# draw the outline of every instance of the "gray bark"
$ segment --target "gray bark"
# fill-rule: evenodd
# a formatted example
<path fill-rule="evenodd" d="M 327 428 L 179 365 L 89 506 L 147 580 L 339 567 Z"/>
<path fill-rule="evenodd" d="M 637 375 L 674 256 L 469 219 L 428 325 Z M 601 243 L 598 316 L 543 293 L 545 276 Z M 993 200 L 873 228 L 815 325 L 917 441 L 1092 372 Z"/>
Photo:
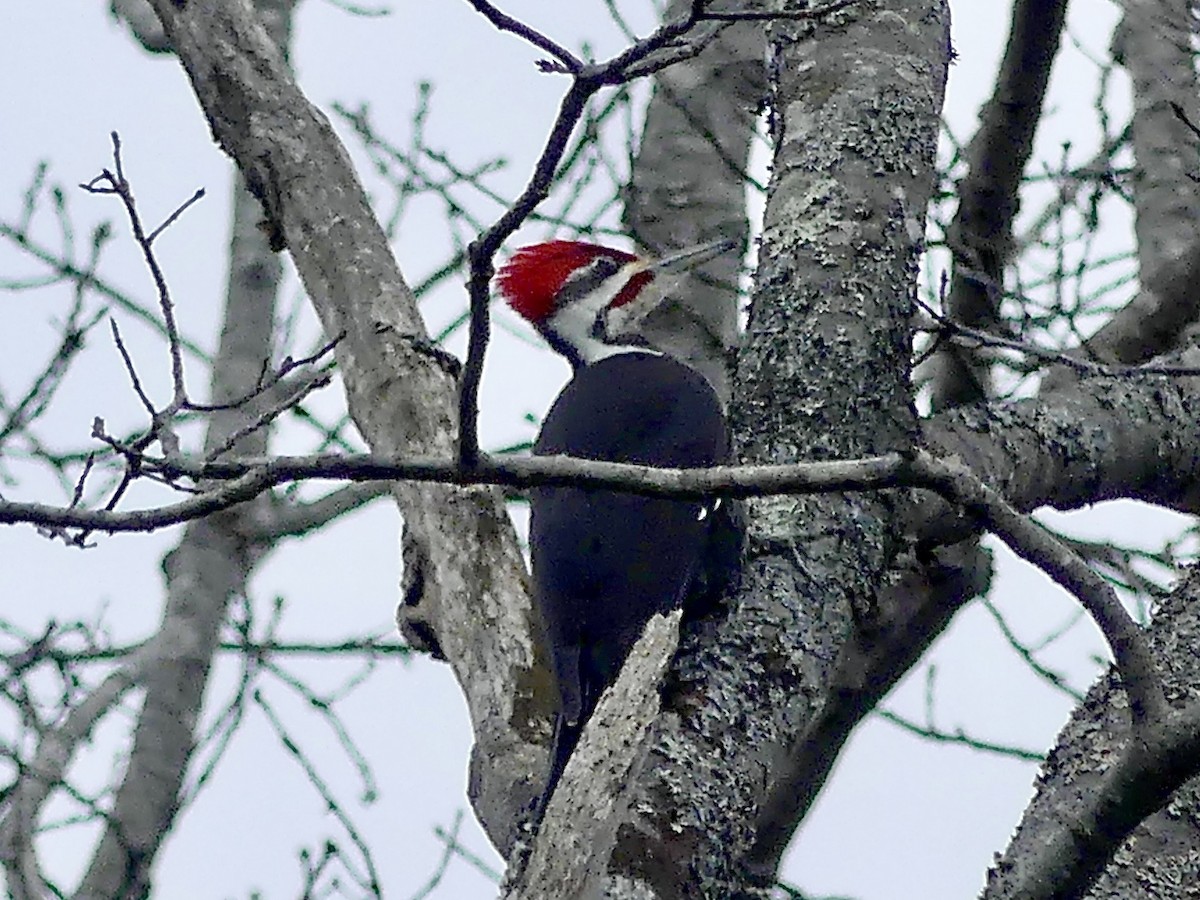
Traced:
<path fill-rule="evenodd" d="M 1135 161 L 1133 192 L 1138 259 L 1141 270 L 1147 273 L 1187 253 L 1199 236 L 1196 224 L 1197 186 L 1190 176 L 1196 176 L 1200 167 L 1200 138 L 1175 114 L 1174 103 L 1194 126 L 1200 124 L 1200 105 L 1193 47 L 1194 19 L 1188 5 L 1160 0 L 1126 0 L 1124 15 L 1114 35 L 1113 59 L 1128 71 L 1133 81 L 1134 110 L 1130 128 Z"/>
<path fill-rule="evenodd" d="M 776 152 L 749 335 L 741 355 L 731 411 L 745 461 L 777 462 L 856 455 L 911 446 L 917 430 L 909 398 L 909 321 L 949 48 L 947 11 L 942 4 L 913 2 L 886 9 L 853 8 L 818 26 L 775 23 L 771 28 L 771 69 L 779 78 L 774 111 Z M 561 864 L 580 874 L 584 896 L 736 896 L 751 889 L 743 862 L 755 839 L 755 812 L 774 786 L 772 775 L 797 748 L 807 723 L 817 714 L 857 615 L 867 615 L 896 549 L 889 498 L 859 495 L 829 498 L 772 497 L 750 503 L 749 546 L 741 587 L 723 614 L 689 625 L 664 691 L 662 711 L 650 726 L 621 808 L 600 813 L 574 804 L 570 818 L 547 819 L 535 841 L 534 855 L 565 845 L 587 848 Z M 513 897 L 556 897 L 530 878 Z M 861 109 L 881 111 L 871 128 L 863 123 Z"/>
<path fill-rule="evenodd" d="M 1133 186 L 1138 256 L 1142 279 L 1140 293 L 1085 343 L 1089 358 L 1139 364 L 1179 343 L 1200 312 L 1195 296 L 1193 271 L 1200 257 L 1194 212 L 1197 136 L 1176 117 L 1172 102 L 1196 122 L 1196 78 L 1187 8 L 1152 0 L 1125 3 L 1125 14 L 1114 38 L 1113 57 L 1130 71 L 1134 89 L 1134 114 L 1130 128 L 1136 164 Z M 1086 817 L 1089 797 L 1101 788 L 1130 743 L 1127 703 L 1117 680 L 1111 673 L 1095 686 L 1064 728 L 1037 781 L 1037 791 L 1012 841 L 991 872 L 983 896 L 989 900 L 1050 895 L 1048 886 L 1062 882 L 1063 868 L 1079 857 L 1099 875 L 1095 883 L 1069 893 L 1098 899 L 1143 898 L 1154 900 L 1191 896 L 1200 878 L 1200 781 L 1193 779 L 1174 793 L 1168 805 L 1144 819 L 1110 859 Z M 1160 389 L 1186 391 L 1180 406 L 1168 402 L 1165 408 L 1176 427 L 1157 435 L 1165 444 L 1129 442 L 1118 456 L 1146 487 L 1165 478 L 1164 492 L 1177 499 L 1151 498 L 1152 502 L 1196 512 L 1198 495 L 1195 479 L 1197 379 L 1179 379 L 1118 408 L 1126 424 L 1097 434 L 1104 440 L 1126 441 L 1147 418 L 1158 418 Z M 1194 569 L 1154 614 L 1150 639 L 1169 699 L 1177 708 L 1200 697 L 1200 671 L 1193 648 L 1200 614 L 1200 579 Z M 1077 374 L 1064 367 L 1043 382 L 1049 401 L 1068 394 Z M 1134 808 L 1151 787 L 1139 782 L 1122 793 L 1119 803 Z M 1168 458 L 1181 451 L 1180 482 L 1174 482 L 1159 452 Z M 1093 428 L 1101 425 L 1109 408 L 1104 402 L 1087 418 Z M 1195 346 L 1171 357 L 1200 361 Z M 1097 477 L 1108 467 L 1092 466 L 1088 469 Z M 1063 487 L 1081 483 L 1061 479 Z M 1056 887 L 1053 896 L 1067 896 Z"/>
<path fill-rule="evenodd" d="M 1013 7 L 1011 30 L 993 94 L 981 110 L 979 127 L 963 154 L 970 169 L 959 186 L 959 206 L 946 238 L 954 255 L 954 272 L 944 313 L 953 321 L 969 327 L 998 332 L 1005 271 L 1013 251 L 1012 224 L 1019 210 L 1019 195 L 1050 78 L 1053 61 L 1057 53 L 1066 16 L 1067 0 L 1017 0 Z M 944 345 L 933 357 L 932 405 L 936 411 L 987 398 L 989 377 L 985 361 L 974 351 L 956 345 Z"/>
<path fill-rule="evenodd" d="M 134 38 L 148 51 L 154 53 L 165 53 L 170 51 L 171 47 L 156 13 L 149 0 L 110 0 L 110 11 L 114 18 L 125 23 Z"/>
<path fill-rule="evenodd" d="M 1045 850 L 1062 844 L 1063 834 L 1087 804 L 1088 796 L 1097 790 L 1130 743 L 1128 705 L 1115 674 L 1109 673 L 1094 686 L 1059 736 L 1036 782 L 1036 793 L 1012 841 L 990 873 L 983 900 L 1002 900 L 1052 896 L 1043 887 L 1059 877 L 1058 868 L 1072 860 L 1067 852 L 1049 856 Z M 1094 868 L 1104 870 L 1089 891 L 1068 896 L 1085 896 L 1098 900 L 1174 900 L 1194 896 L 1200 881 L 1200 779 L 1193 778 L 1177 791 L 1167 806 L 1144 820 L 1108 862 L 1103 856 L 1091 859 Z M 1200 570 L 1192 569 L 1155 613 L 1150 631 L 1151 647 L 1169 699 L 1177 709 L 1200 700 L 1200 659 L 1194 650 L 1200 641 Z M 1085 855 L 1094 836 L 1078 825 L 1069 834 L 1072 851 Z M 1135 806 L 1139 798 L 1132 790 L 1121 801 Z"/>
<path fill-rule="evenodd" d="M 179 544 L 164 560 L 166 595 L 156 661 L 143 669 L 144 696 L 127 768 L 116 795 L 112 815 L 77 894 L 81 898 L 143 897 L 150 894 L 152 865 L 176 818 L 182 785 L 192 754 L 205 688 L 229 602 L 243 594 L 263 551 L 245 538 L 243 522 L 250 509 L 240 508 L 190 524 Z M 273 347 L 275 303 L 282 268 L 257 227 L 260 216 L 258 204 L 236 179 L 227 297 L 219 348 L 212 370 L 211 403 L 227 403 L 252 393 Z M 205 437 L 205 452 L 214 452 L 256 418 L 258 410 L 253 405 L 214 412 Z M 259 3 L 259 12 L 272 40 L 285 49 L 290 41 L 291 2 Z M 241 438 L 232 448 L 239 454 L 267 452 L 266 429 Z"/>
<path fill-rule="evenodd" d="M 663 635 L 655 631 L 620 680 L 615 697 L 640 698 L 617 728 L 588 730 L 522 866 L 514 866 L 509 896 L 558 896 L 566 884 L 583 896 L 742 896 L 765 887 L 784 843 L 823 781 L 850 729 L 941 629 L 959 604 L 980 588 L 969 562 L 946 552 L 918 562 L 913 541 L 950 539 L 923 531 L 922 499 L 895 493 L 817 498 L 776 497 L 750 503 L 750 539 L 742 588 L 717 615 L 685 624 L 681 650 L 666 675 Z M 913 447 L 918 439 L 908 371 L 913 289 L 948 55 L 948 13 L 937 0 L 908 0 L 897 5 L 855 4 L 819 25 L 774 23 L 769 30 L 776 155 L 750 329 L 731 408 L 744 460 L 762 462 L 848 457 Z M 220 141 L 238 162 L 263 203 L 276 245 L 289 247 L 329 335 L 344 334 L 338 350 L 352 411 L 373 450 L 386 454 L 452 454 L 454 430 L 453 368 L 426 342 L 410 297 L 344 155 L 322 116 L 307 103 L 239 0 L 211 4 L 203 11 L 154 0 Z M 427 628 L 454 667 L 467 696 L 476 730 L 472 794 L 478 814 L 501 849 L 514 847 L 520 808 L 540 786 L 549 689 L 534 655 L 523 567 L 496 493 L 403 483 L 393 489 L 408 524 L 408 573 L 417 609 L 405 611 L 405 624 Z M 1107 491 L 1194 503 L 1194 418 L 1187 415 L 1200 379 L 1083 382 L 1069 392 L 1007 407 L 967 407 L 928 424 L 928 440 L 971 463 L 1022 505 L 1084 503 Z M 732 223 L 734 205 L 728 197 L 711 221 Z M 1096 422 L 1124 424 L 1118 441 Z M 954 521 L 949 536 L 970 534 L 970 524 Z M 652 224 L 653 209 L 631 212 Z"/>
<path fill-rule="evenodd" d="M 1196 447 L 1200 445 L 1200 420 L 1194 412 L 1200 402 L 1200 378 L 1162 375 L 1144 375 L 1119 378 L 1090 378 L 1040 397 L 1008 403 L 977 404 L 934 417 L 925 424 L 926 440 L 942 454 L 957 456 L 1019 508 L 1030 511 L 1045 506 L 1063 510 L 1075 509 L 1107 499 L 1132 498 L 1185 512 L 1200 511 L 1200 487 L 1195 478 Z M 950 539 L 957 536 L 946 517 L 929 518 L 926 506 L 914 525 L 924 540 Z M 1161 361 L 1200 371 L 1200 347 L 1190 347 Z"/>
<path fill-rule="evenodd" d="M 762 61 L 765 45 L 762 23 L 741 23 L 725 29 L 701 54 L 657 73 L 627 197 L 624 216 L 637 243 L 659 253 L 722 237 L 745 240 L 749 232 L 746 209 L 746 169 L 758 108 L 765 98 L 766 82 Z M 682 278 L 672 297 L 648 317 L 641 330 L 654 345 L 686 361 L 706 375 L 726 404 L 731 394 L 731 367 L 738 344 L 737 284 L 741 255 L 731 253 Z M 684 13 L 691 0 L 676 0 L 667 10 L 667 18 Z"/>
<path fill-rule="evenodd" d="M 457 432 L 456 365 L 428 340 L 420 314 L 345 152 L 326 119 L 299 91 L 278 51 L 254 19 L 246 0 L 179 5 L 171 0 L 153 2 L 221 147 L 234 158 L 263 207 L 264 224 L 276 250 L 288 249 L 327 335 L 341 338 L 335 351 L 353 421 L 374 452 L 386 455 L 452 456 Z M 477 814 L 497 846 L 507 849 L 516 836 L 516 812 L 539 791 L 552 698 L 549 680 L 536 660 L 525 570 L 516 537 L 499 492 L 487 487 L 459 489 L 441 485 L 397 482 L 391 492 L 402 513 L 411 550 L 406 559 L 419 561 L 419 591 L 409 593 L 422 626 L 435 636 L 462 687 L 476 728 L 470 792 Z"/>
<path fill-rule="evenodd" d="M 1200 140 L 1193 128 L 1200 124 L 1200 105 L 1197 101 L 1198 83 L 1191 46 L 1194 24 L 1188 5 L 1152 0 L 1130 0 L 1113 40 L 1113 56 L 1132 76 L 1134 109 L 1130 130 L 1135 159 L 1133 190 L 1140 284 L 1139 293 L 1084 343 L 1087 358 L 1129 364 L 1141 363 L 1176 346 L 1189 326 L 1200 319 L 1200 299 L 1194 289 L 1200 258 L 1200 233 L 1196 226 L 1197 185 L 1193 179 L 1200 173 Z M 1068 369 L 1059 369 L 1044 382 L 1050 389 L 1071 381 L 1075 375 Z M 1176 107 L 1186 116 L 1193 129 L 1178 118 Z"/>
<path fill-rule="evenodd" d="M 1133 497 L 1183 510 L 1200 509 L 1200 496 L 1195 477 L 1195 448 L 1200 445 L 1200 421 L 1190 410 L 1200 406 L 1200 379 L 1159 376 L 1121 379 L 1091 378 L 1046 396 L 1007 404 L 980 403 L 951 410 L 924 422 L 924 444 L 939 455 L 960 460 L 1019 509 L 1030 511 L 1045 506 L 1075 510 L 1105 497 Z M 843 652 L 819 713 L 810 723 L 796 751 L 777 772 L 778 788 L 763 806 L 751 863 L 766 878 L 776 870 L 793 832 L 817 796 L 852 731 L 920 657 L 964 603 L 988 590 L 991 560 L 973 541 L 979 525 L 929 493 L 913 492 L 898 505 L 895 514 L 924 553 L 900 555 L 881 592 L 869 634 L 859 633 Z M 1200 349 L 1194 348 L 1163 361 L 1189 366 L 1200 365 Z"/>

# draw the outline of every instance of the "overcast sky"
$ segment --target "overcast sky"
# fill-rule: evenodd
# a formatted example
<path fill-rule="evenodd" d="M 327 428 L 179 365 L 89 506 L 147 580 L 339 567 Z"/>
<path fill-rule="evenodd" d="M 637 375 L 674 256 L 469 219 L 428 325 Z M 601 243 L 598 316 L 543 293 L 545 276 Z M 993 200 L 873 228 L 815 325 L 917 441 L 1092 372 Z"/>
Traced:
<path fill-rule="evenodd" d="M 128 173 L 147 221 L 158 221 L 200 186 L 209 192 L 157 244 L 184 331 L 210 346 L 216 333 L 228 237 L 230 165 L 214 145 L 176 61 L 146 56 L 107 15 L 102 2 L 8 3 L 0 36 L 0 147 L 0 221 L 14 221 L 36 163 L 48 159 L 51 179 L 64 184 L 81 247 L 95 222 L 113 218 L 117 235 L 101 271 L 106 278 L 142 299 L 152 292 L 115 202 L 74 188 L 111 164 L 109 132 L 121 132 Z M 860 729 L 788 859 L 785 876 L 808 891 L 877 900 L 973 897 L 993 853 L 1002 849 L 1029 796 L 1034 766 L 924 743 L 875 718 Z M 397 0 L 388 18 L 354 18 L 325 0 L 307 0 L 298 13 L 294 60 L 304 92 L 320 105 L 369 103 L 376 126 L 401 144 L 407 138 L 419 80 L 435 84 L 428 140 L 464 165 L 503 155 L 510 163 L 488 183 L 509 197 L 520 189 L 566 84 L 534 69 L 538 53 L 490 26 L 460 0 Z M 442 850 L 431 830 L 467 808 L 462 843 L 499 865 L 465 804 L 465 775 L 470 733 L 460 695 L 446 666 L 384 664 L 342 708 L 379 781 L 379 800 L 360 806 L 361 783 L 331 734 L 277 686 L 267 691 L 345 799 L 374 850 L 388 897 L 407 898 L 426 881 Z M 298 881 L 297 850 L 345 838 L 260 716 L 252 713 L 209 788 L 182 819 L 158 864 L 157 897 L 293 897 Z M 38 632 L 49 618 L 102 617 L 115 641 L 142 639 L 155 627 L 162 593 L 160 561 L 177 534 L 104 538 L 90 551 L 67 550 L 24 527 L 0 529 L 0 615 Z M 264 611 L 277 595 L 287 601 L 286 636 L 327 637 L 389 627 L 396 602 L 398 517 L 392 505 L 381 503 L 312 539 L 280 548 L 253 582 L 254 601 Z M 1037 750 L 1049 747 L 1071 706 L 1023 671 L 982 607 L 965 611 L 886 706 L 923 719 L 927 664 L 936 664 L 937 724 Z M 567 372 L 551 355 L 501 333 L 492 347 L 482 399 L 484 444 L 498 446 L 532 435 L 523 414 L 544 412 Z M 968 138 L 1002 52 L 1009 3 L 958 0 L 946 120 L 958 139 Z M 51 415 L 63 443 L 79 443 L 101 415 L 115 432 L 138 423 L 138 407 L 105 331 L 99 331 Z M 52 323 L 70 300 L 61 289 L 0 296 L 0 386 L 20 384 L 55 343 Z M 1048 123 L 1039 135 L 1040 157 L 1057 160 L 1064 140 L 1084 159 L 1094 131 L 1095 67 L 1071 47 L 1056 69 Z M 999 553 L 997 601 L 1023 636 L 1032 640 L 1070 617 L 1074 608 L 1045 578 Z M 507 0 L 500 5 L 574 48 L 585 38 L 603 55 L 623 46 L 600 0 L 559 3 Z M 443 262 L 450 243 L 439 204 L 423 200 L 409 213 L 396 249 L 405 276 L 416 282 Z M 1173 524 L 1124 504 L 1056 522 L 1088 534 L 1136 532 L 1149 547 Z M 1048 651 L 1045 659 L 1087 687 L 1102 642 L 1085 623 Z M 1072 3 L 1072 33 L 1087 51 L 1103 58 L 1116 12 L 1105 0 Z M 169 375 L 162 346 L 146 331 L 118 316 L 150 391 L 165 391 Z M 100 784 L 118 758 L 124 718 L 103 727 L 76 771 L 85 784 Z M 93 833 L 70 828 L 46 840 L 52 872 L 66 881 L 86 863 Z M 454 863 L 435 897 L 472 898 L 493 895 L 492 885 L 466 863 Z M 452 319 L 466 302 L 459 278 L 423 303 L 433 329 Z M 0 279 L 45 273 L 8 244 L 0 244 Z M 32 478 L 18 487 L 0 486 L 8 498 L 56 500 L 53 485 Z M 650 29 L 653 13 L 647 0 L 625 0 L 619 5 L 640 34 Z M 222 665 L 209 695 L 212 708 L 229 695 L 233 672 Z M 333 687 L 347 670 L 307 665 L 305 678 Z M 42 213 L 38 231 L 52 247 L 60 242 L 52 214 Z M 1128 221 L 1114 220 L 1105 239 L 1128 247 Z M 1111 112 L 1120 117 L 1126 89 L 1119 81 Z M 500 210 L 481 202 L 475 211 L 489 222 Z M 332 413 L 342 401 L 332 393 L 318 405 Z M 0 716 L 0 734 L 10 734 L 14 723 Z"/>

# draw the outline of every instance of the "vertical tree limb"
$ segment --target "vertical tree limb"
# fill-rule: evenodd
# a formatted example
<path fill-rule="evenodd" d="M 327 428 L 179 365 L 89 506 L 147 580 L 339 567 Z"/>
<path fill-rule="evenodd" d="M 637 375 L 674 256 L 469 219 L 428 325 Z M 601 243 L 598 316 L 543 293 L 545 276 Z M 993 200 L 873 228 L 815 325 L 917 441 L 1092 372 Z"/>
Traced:
<path fill-rule="evenodd" d="M 934 152 L 949 50 L 948 13 L 943 3 L 914 0 L 882 9 L 868 3 L 848 8 L 815 25 L 771 25 L 777 146 L 748 343 L 741 353 L 732 411 L 743 459 L 759 463 L 842 457 L 910 446 L 915 433 L 908 377 L 912 298 L 926 207 L 932 187 Z M 743 862 L 755 838 L 756 810 L 776 788 L 771 775 L 794 750 L 806 724 L 815 715 L 855 620 L 870 605 L 893 553 L 888 499 L 841 497 L 774 497 L 750 503 L 749 548 L 741 588 L 726 611 L 689 625 L 664 693 L 663 706 L 640 750 L 633 782 L 615 811 L 575 806 L 571 818 L 545 821 L 533 851 L 583 845 L 590 853 L 574 862 L 588 871 L 584 896 L 741 896 L 748 887 Z M 596 838 L 577 843 L 566 835 L 581 829 Z M 878 110 L 868 122 L 861 110 Z"/>
<path fill-rule="evenodd" d="M 302 94 L 243 0 L 218 0 L 204 4 L 152 0 L 220 145 L 234 158 L 259 202 L 274 248 L 288 248 L 327 335 L 344 335 L 335 351 L 353 419 L 374 452 L 389 455 L 433 455 L 448 458 L 454 453 L 457 429 L 457 368 L 430 343 L 415 303 L 344 150 L 326 119 Z M 423 565 L 422 621 L 434 632 L 463 689 L 475 729 L 471 792 L 476 811 L 498 847 L 508 847 L 514 835 L 515 812 L 536 792 L 551 697 L 548 686 L 537 679 L 524 563 L 500 493 L 490 488 L 464 489 L 396 482 L 392 490 Z"/>
<path fill-rule="evenodd" d="M 954 271 L 945 311 L 950 318 L 968 327 L 996 330 L 1005 270 L 1013 248 L 1012 223 L 1019 209 L 1019 194 L 1025 168 L 1031 156 L 1035 131 L 1040 118 L 1054 58 L 1058 51 L 1065 20 L 1067 0 L 1016 0 L 1013 6 L 1009 37 L 994 93 L 981 110 L 980 125 L 964 154 L 970 170 L 959 186 L 959 206 L 947 237 L 954 256 Z M 986 398 L 988 375 L 969 349 L 946 344 L 936 353 L 933 386 L 933 408 L 942 409 Z"/>
<path fill-rule="evenodd" d="M 625 203 L 625 218 L 636 241 L 658 254 L 721 237 L 744 239 L 749 230 L 746 209 L 746 169 L 758 111 L 766 96 L 763 23 L 744 22 L 725 29 L 697 56 L 660 71 L 656 77 Z M 641 332 L 655 345 L 684 360 L 706 375 L 726 404 L 731 394 L 731 367 L 738 340 L 737 279 L 741 259 L 728 253 L 681 279 L 672 299 L 648 315 Z M 675 0 L 666 13 L 668 18 L 684 14 L 691 0 Z"/>
<path fill-rule="evenodd" d="M 101 839 L 78 891 L 81 897 L 139 898 L 151 893 L 151 872 L 157 855 L 177 816 L 183 782 L 193 753 L 204 694 L 229 602 L 247 592 L 248 582 L 263 554 L 248 539 L 241 521 L 251 510 L 245 506 L 189 524 L 178 546 L 164 560 L 166 599 L 155 647 L 155 662 L 142 668 L 143 703 L 134 732 L 129 760 Z M 282 268 L 258 227 L 260 208 L 238 179 L 235 191 L 227 293 L 220 344 L 212 369 L 211 398 L 214 404 L 229 403 L 253 392 L 273 348 L 276 299 Z M 257 408 L 247 404 L 213 412 L 205 438 L 206 451 L 216 450 L 257 416 Z M 291 0 L 259 0 L 259 14 L 273 41 L 286 53 L 291 31 Z M 240 454 L 261 454 L 267 451 L 267 429 L 242 437 L 233 449 Z"/>
<path fill-rule="evenodd" d="M 1196 208 L 1200 191 L 1193 177 L 1200 175 L 1200 138 L 1194 129 L 1200 122 L 1200 80 L 1196 77 L 1194 48 L 1195 18 L 1188 5 L 1160 0 L 1128 0 L 1113 38 L 1112 53 L 1114 60 L 1128 71 L 1133 83 L 1133 115 L 1130 128 L 1135 164 L 1133 179 L 1134 225 L 1140 271 L 1146 275 L 1189 252 L 1200 235 L 1196 222 Z"/>
<path fill-rule="evenodd" d="M 1139 293 L 1085 342 L 1081 355 L 1102 361 L 1137 364 L 1173 348 L 1190 325 L 1200 319 L 1200 301 L 1194 288 L 1200 265 L 1200 231 L 1195 223 L 1198 189 L 1195 179 L 1200 173 L 1200 138 L 1195 129 L 1200 120 L 1199 86 L 1191 42 L 1196 28 L 1188 5 L 1152 0 L 1130 0 L 1113 38 L 1113 56 L 1132 77 L 1134 110 L 1130 130 L 1135 160 L 1133 191 L 1140 283 Z M 1043 385 L 1046 390 L 1056 389 L 1075 379 L 1074 373 L 1064 367 L 1052 372 Z"/>

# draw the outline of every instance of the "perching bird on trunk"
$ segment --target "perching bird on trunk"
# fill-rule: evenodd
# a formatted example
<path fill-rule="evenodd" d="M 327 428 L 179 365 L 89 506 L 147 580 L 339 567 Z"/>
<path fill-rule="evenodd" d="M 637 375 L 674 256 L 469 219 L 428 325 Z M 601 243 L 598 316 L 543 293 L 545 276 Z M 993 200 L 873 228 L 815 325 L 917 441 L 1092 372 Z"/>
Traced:
<path fill-rule="evenodd" d="M 575 370 L 543 421 L 533 453 L 667 467 L 707 467 L 729 461 L 729 435 L 724 411 L 709 381 L 687 364 L 650 348 L 631 332 L 657 301 L 657 281 L 732 249 L 733 242 L 721 241 L 655 260 L 584 242 L 554 241 L 519 249 L 498 274 L 499 289 L 513 309 L 533 324 L 550 346 L 568 359 Z M 539 816 L 604 689 L 612 683 L 651 616 L 678 608 L 702 586 L 726 580 L 736 562 L 736 539 L 714 530 L 731 527 L 716 502 L 654 498 L 615 491 L 557 487 L 532 490 L 530 537 L 535 604 L 546 630 L 559 697 L 550 773 L 538 812 Z"/>

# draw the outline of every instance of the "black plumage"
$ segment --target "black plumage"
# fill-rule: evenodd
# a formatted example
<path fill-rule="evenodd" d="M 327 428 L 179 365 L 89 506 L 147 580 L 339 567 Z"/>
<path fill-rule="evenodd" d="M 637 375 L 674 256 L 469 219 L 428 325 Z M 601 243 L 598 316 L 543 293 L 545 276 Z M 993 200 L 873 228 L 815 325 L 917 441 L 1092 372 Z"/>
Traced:
<path fill-rule="evenodd" d="M 552 792 L 586 722 L 604 689 L 612 683 L 650 616 L 681 606 L 698 583 L 711 583 L 706 560 L 715 521 L 712 502 L 663 499 L 606 490 L 543 488 L 532 491 L 530 533 L 535 600 L 547 633 L 560 700 L 551 767 L 543 803 Z M 564 454 L 583 458 L 673 467 L 704 467 L 729 461 L 729 436 L 721 405 L 707 380 L 688 365 L 658 353 L 620 352 L 578 368 L 545 417 L 534 451 L 538 455 Z"/>

